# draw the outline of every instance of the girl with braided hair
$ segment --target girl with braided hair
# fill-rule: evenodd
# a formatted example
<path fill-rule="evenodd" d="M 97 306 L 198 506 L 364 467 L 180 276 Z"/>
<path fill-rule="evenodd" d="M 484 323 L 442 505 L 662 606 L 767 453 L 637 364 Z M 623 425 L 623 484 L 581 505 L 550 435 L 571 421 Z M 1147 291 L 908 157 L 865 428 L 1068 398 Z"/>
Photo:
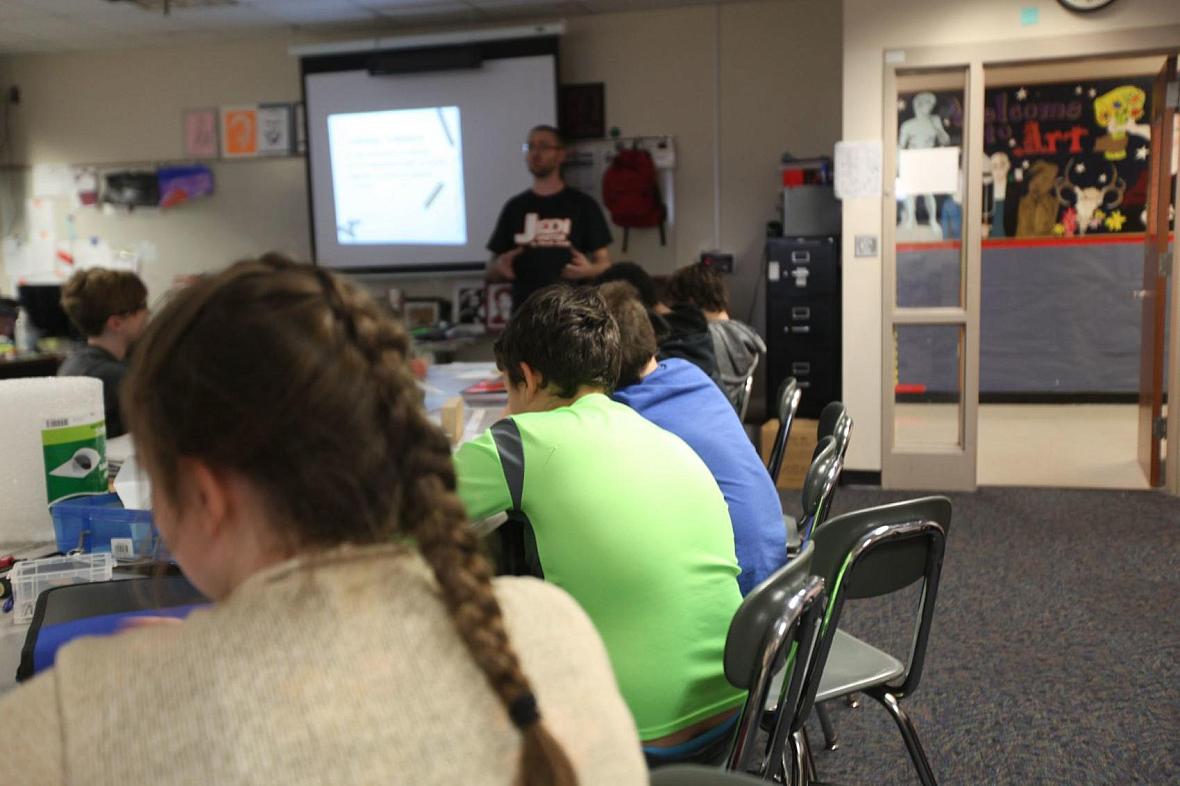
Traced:
<path fill-rule="evenodd" d="M 271 256 L 234 265 L 177 293 L 147 330 L 122 397 L 140 459 L 152 480 L 155 522 L 184 574 L 215 603 L 179 624 L 150 626 L 109 638 L 77 640 L 60 651 L 54 668 L 0 700 L 8 737 L 9 767 L 29 783 L 126 784 L 166 779 L 177 784 L 470 783 L 530 786 L 647 783 L 636 727 L 621 698 L 602 643 L 575 601 L 541 580 L 492 578 L 458 499 L 447 439 L 427 418 L 408 366 L 409 336 L 357 289 L 329 273 Z"/>

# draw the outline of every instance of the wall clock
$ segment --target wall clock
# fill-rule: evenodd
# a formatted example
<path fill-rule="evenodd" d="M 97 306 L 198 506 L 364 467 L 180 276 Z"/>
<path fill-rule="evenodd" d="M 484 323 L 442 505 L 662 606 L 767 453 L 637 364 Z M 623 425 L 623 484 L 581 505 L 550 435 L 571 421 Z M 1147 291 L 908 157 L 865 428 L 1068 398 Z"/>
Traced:
<path fill-rule="evenodd" d="M 1103 8 L 1112 4 L 1115 0 L 1059 0 L 1060 4 L 1071 11 L 1084 12 L 1094 11 Z"/>

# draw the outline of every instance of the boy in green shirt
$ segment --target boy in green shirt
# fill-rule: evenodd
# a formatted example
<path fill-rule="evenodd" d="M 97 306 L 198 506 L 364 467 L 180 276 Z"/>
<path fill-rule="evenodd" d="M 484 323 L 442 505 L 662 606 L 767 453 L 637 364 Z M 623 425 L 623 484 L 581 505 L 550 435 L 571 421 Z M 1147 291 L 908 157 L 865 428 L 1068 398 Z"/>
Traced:
<path fill-rule="evenodd" d="M 474 521 L 508 510 L 528 518 L 544 578 L 567 591 L 583 606 L 603 638 L 622 692 L 636 720 L 641 738 L 648 747 L 677 746 L 730 719 L 743 697 L 723 676 L 723 651 L 729 623 L 741 600 L 736 578 L 739 572 L 727 506 L 708 468 L 682 440 L 607 397 L 617 379 L 620 357 L 618 329 L 597 291 L 558 286 L 540 291 L 524 303 L 495 345 L 497 362 L 507 380 L 509 417 L 459 449 L 455 457 L 459 494 Z"/>

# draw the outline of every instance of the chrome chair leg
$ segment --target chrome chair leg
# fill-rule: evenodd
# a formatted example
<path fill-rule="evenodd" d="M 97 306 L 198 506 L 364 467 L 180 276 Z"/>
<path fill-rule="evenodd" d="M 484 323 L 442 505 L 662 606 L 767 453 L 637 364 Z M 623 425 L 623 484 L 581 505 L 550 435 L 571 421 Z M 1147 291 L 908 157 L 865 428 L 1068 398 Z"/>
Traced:
<path fill-rule="evenodd" d="M 886 691 L 882 691 L 869 694 L 883 705 L 895 720 L 918 774 L 920 780 L 923 786 L 937 786 L 936 782 L 926 755 L 917 735 L 916 731 L 908 715 L 901 707 L 896 697 Z"/>
<path fill-rule="evenodd" d="M 845 696 L 845 702 L 850 709 L 856 709 L 860 707 L 861 703 L 856 693 L 850 693 Z"/>
<path fill-rule="evenodd" d="M 838 749 L 838 743 L 836 733 L 834 727 L 823 703 L 816 703 L 814 707 L 823 731 L 825 748 L 828 750 L 833 751 Z"/>
<path fill-rule="evenodd" d="M 783 752 L 782 770 L 783 782 L 791 786 L 807 786 L 808 782 L 805 746 L 801 731 L 792 735 L 789 740 L 789 751 L 786 747 Z M 789 753 L 791 757 L 790 761 L 786 760 Z"/>

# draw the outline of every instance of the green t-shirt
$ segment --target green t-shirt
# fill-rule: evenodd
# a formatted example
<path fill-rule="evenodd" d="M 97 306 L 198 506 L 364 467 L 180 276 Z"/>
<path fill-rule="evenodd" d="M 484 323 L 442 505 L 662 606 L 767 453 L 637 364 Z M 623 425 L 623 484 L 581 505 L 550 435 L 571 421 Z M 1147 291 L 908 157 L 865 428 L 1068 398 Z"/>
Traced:
<path fill-rule="evenodd" d="M 604 641 L 623 695 L 633 713 L 642 741 L 663 737 L 741 703 L 744 694 L 727 682 L 722 667 L 727 628 L 741 600 L 736 578 L 739 572 L 727 506 L 708 468 L 682 440 L 601 394 L 590 394 L 554 411 L 514 415 L 524 453 L 524 479 L 521 509 L 532 525 L 545 578 L 569 592 L 585 609 Z M 510 493 L 491 431 L 462 446 L 455 455 L 459 494 L 474 521 L 512 508 Z"/>

